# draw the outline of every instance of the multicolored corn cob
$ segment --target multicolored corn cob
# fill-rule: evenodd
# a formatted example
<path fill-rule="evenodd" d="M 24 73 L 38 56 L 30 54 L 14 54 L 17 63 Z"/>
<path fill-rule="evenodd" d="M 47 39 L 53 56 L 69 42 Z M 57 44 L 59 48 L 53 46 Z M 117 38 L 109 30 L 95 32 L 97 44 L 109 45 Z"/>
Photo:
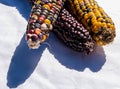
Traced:
<path fill-rule="evenodd" d="M 73 15 L 77 18 L 77 20 L 83 24 L 89 31 L 96 42 L 98 44 L 102 46 L 103 45 L 105 45 L 111 43 L 114 39 L 116 35 L 115 28 L 115 26 L 112 20 L 106 13 L 102 8 L 102 7 L 99 6 L 95 0 L 66 0 L 69 2 L 65 2 L 68 4 L 68 7 Z"/>
<path fill-rule="evenodd" d="M 62 9 L 59 15 L 57 20 L 56 21 L 54 26 L 54 30 L 53 31 L 63 40 L 66 45 L 72 48 L 77 51 L 82 52 L 84 52 L 88 54 L 89 53 L 93 51 L 94 49 L 94 45 L 95 47 L 94 41 L 92 39 L 91 34 L 90 36 L 89 31 L 84 28 L 82 24 L 78 23 L 76 19 L 75 21 L 75 18 L 70 14 L 69 13 L 66 9 Z"/>
<path fill-rule="evenodd" d="M 32 8 L 29 20 L 28 21 L 27 29 L 26 34 L 26 38 L 29 48 L 35 49 L 39 47 L 41 43 L 43 43 L 49 36 L 50 31 L 53 29 L 53 25 L 55 22 L 64 3 L 63 0 L 33 0 L 31 1 L 35 1 L 33 6 L 32 7 Z"/>

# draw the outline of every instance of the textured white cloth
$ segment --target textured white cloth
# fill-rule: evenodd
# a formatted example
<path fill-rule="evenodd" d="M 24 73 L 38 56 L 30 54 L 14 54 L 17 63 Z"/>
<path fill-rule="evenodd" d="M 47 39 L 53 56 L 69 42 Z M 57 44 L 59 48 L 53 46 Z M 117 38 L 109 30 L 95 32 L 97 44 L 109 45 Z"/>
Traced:
<path fill-rule="evenodd" d="M 24 35 L 26 30 L 27 21 L 29 17 L 30 9 L 30 7 L 27 0 L 0 0 L 0 89 L 7 89 L 11 88 L 20 89 L 120 89 L 120 6 L 118 0 L 115 1 L 111 0 L 97 0 L 97 1 L 101 7 L 103 7 L 106 12 L 113 20 L 115 24 L 116 28 L 116 33 L 117 35 L 114 41 L 114 42 L 109 45 L 102 47 L 97 47 L 94 53 L 91 54 L 87 56 L 80 53 L 74 51 L 68 48 L 52 33 L 47 41 L 48 42 L 44 44 L 39 48 L 40 49 L 34 50 L 29 49 L 26 43 Z"/>

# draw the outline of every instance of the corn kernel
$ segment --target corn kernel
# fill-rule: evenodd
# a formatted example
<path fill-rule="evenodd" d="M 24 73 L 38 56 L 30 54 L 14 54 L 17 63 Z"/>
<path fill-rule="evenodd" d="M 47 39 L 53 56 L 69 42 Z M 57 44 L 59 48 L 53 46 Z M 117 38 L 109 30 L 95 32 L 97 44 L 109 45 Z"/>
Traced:
<path fill-rule="evenodd" d="M 50 6 L 46 4 L 44 5 L 43 6 L 43 7 L 49 10 L 50 10 Z"/>
<path fill-rule="evenodd" d="M 52 22 L 48 19 L 45 19 L 44 22 L 45 23 L 50 25 L 51 23 Z"/>

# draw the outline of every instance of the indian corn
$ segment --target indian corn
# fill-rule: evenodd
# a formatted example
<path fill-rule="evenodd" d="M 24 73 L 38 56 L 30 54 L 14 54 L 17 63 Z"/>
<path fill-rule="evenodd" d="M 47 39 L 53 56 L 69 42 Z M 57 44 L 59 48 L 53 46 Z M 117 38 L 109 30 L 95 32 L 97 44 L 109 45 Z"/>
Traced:
<path fill-rule="evenodd" d="M 98 44 L 102 46 L 103 45 L 105 45 L 111 43 L 114 39 L 116 35 L 115 28 L 115 26 L 112 20 L 103 9 L 103 8 L 99 6 L 95 0 L 66 0 L 69 2 L 66 2 L 68 6 L 68 8 L 78 21 L 82 23 L 89 31 L 93 38 L 96 42 Z"/>
<path fill-rule="evenodd" d="M 94 41 L 92 39 L 91 34 L 90 36 L 89 31 L 84 28 L 82 24 L 78 23 L 78 21 L 70 14 L 69 13 L 66 9 L 62 9 L 58 17 L 58 18 L 55 23 L 53 31 L 61 38 L 66 45 L 72 48 L 77 51 L 82 52 L 84 52 L 88 54 L 89 53 L 93 51 L 94 49 Z"/>
<path fill-rule="evenodd" d="M 49 36 L 50 31 L 53 29 L 53 25 L 55 22 L 62 7 L 64 2 L 62 1 L 64 0 L 30 0 L 34 3 L 33 4 L 29 20 L 28 21 L 27 29 L 26 34 L 26 38 L 29 48 L 35 49 L 39 47 L 41 43 L 43 43 Z"/>

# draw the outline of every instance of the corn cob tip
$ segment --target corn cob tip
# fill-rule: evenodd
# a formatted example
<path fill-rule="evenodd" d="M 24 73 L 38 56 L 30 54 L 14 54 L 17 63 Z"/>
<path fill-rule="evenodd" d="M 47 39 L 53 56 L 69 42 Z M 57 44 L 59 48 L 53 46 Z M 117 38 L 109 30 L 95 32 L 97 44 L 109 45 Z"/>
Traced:
<path fill-rule="evenodd" d="M 26 38 L 28 46 L 30 49 L 35 49 L 39 48 L 42 43 L 49 37 L 49 34 L 43 35 L 41 32 L 39 35 L 33 34 L 28 34 L 30 33 L 26 34 Z"/>
<path fill-rule="evenodd" d="M 113 42 L 114 38 L 115 38 L 116 34 L 114 30 L 110 28 L 106 28 L 108 29 L 102 30 L 98 33 L 96 35 L 95 33 L 93 37 L 97 44 L 101 46 L 108 44 L 112 42 Z"/>
<path fill-rule="evenodd" d="M 30 39 L 27 41 L 27 43 L 29 48 L 31 49 L 35 49 L 39 48 L 40 44 L 40 42 L 39 41 L 35 42 Z"/>
<path fill-rule="evenodd" d="M 95 48 L 95 42 L 91 40 L 91 42 L 87 42 L 83 45 L 85 45 L 85 49 L 83 50 L 85 50 L 85 54 L 87 54 L 87 55 L 93 52 Z"/>

